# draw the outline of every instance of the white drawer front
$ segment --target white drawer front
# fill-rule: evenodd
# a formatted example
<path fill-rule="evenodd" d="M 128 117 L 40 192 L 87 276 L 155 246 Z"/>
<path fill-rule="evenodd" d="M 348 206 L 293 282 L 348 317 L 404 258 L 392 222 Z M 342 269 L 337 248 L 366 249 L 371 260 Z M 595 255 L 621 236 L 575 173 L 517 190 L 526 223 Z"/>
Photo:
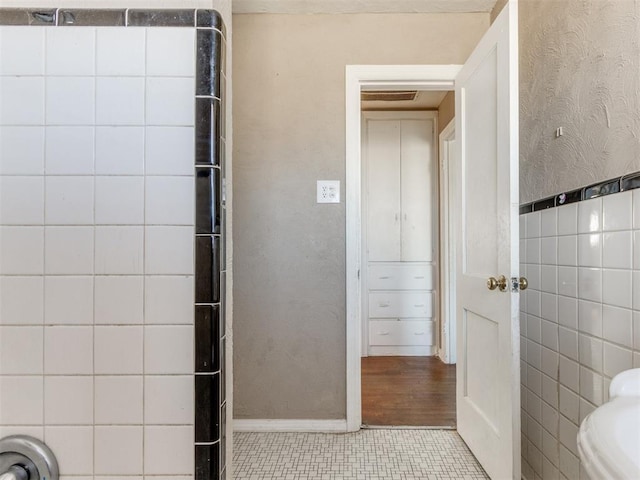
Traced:
<path fill-rule="evenodd" d="M 376 318 L 423 318 L 432 316 L 432 292 L 374 292 L 369 294 L 369 317 Z"/>
<path fill-rule="evenodd" d="M 392 346 L 428 346 L 434 344 L 435 322 L 426 320 L 374 320 L 369 322 L 369 335 L 370 345 L 379 346 L 385 345 Z"/>
<path fill-rule="evenodd" d="M 368 288 L 371 290 L 432 290 L 433 286 L 432 265 L 370 265 L 368 272 Z"/>

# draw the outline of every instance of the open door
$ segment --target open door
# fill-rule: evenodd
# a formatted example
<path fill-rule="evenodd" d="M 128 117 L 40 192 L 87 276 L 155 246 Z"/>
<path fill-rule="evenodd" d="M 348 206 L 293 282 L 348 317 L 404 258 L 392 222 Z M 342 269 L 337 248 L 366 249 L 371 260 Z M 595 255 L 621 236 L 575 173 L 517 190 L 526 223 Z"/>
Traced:
<path fill-rule="evenodd" d="M 457 417 L 459 433 L 492 479 L 520 479 L 520 399 L 518 291 L 519 248 L 518 139 L 518 67 L 517 2 L 511 0 L 482 39 L 456 78 L 456 135 L 462 187 L 458 197 L 457 246 Z M 488 289 L 489 278 L 498 279 L 491 286 L 493 290 Z"/>

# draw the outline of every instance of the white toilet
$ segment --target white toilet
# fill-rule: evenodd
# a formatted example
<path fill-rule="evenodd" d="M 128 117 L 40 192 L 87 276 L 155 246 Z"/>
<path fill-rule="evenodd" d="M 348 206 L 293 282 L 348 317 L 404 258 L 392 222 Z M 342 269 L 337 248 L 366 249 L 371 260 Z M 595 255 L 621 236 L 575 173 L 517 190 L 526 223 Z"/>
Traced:
<path fill-rule="evenodd" d="M 578 447 L 581 460 L 585 471 L 591 480 L 636 480 L 640 479 L 640 368 L 621 372 L 613 379 L 609 389 L 610 400 L 598 408 L 584 419 L 578 432 Z"/>

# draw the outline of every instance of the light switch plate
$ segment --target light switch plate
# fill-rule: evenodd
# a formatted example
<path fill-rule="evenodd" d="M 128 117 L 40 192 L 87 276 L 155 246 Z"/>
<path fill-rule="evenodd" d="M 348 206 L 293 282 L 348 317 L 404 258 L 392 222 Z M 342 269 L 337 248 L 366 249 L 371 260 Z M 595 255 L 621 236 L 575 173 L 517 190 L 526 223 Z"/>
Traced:
<path fill-rule="evenodd" d="M 340 181 L 336 180 L 317 180 L 317 203 L 340 203 Z"/>

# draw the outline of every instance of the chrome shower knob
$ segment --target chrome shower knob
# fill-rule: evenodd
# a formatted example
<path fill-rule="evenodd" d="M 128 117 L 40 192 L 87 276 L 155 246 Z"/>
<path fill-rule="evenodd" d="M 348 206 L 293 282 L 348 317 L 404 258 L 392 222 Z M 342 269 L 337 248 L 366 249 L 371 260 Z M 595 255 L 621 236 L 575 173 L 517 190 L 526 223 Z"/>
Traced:
<path fill-rule="evenodd" d="M 37 439 L 24 435 L 14 435 L 0 439 L 0 480 L 59 480 L 59 471 L 57 461 L 53 453 L 44 443 Z"/>

